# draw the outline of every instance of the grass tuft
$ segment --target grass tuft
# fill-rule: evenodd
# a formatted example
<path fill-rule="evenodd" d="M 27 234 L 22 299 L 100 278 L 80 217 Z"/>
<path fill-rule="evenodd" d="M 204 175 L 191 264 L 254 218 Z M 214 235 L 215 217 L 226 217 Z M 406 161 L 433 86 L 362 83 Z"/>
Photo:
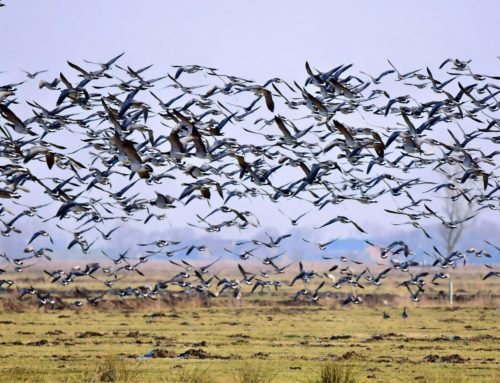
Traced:
<path fill-rule="evenodd" d="M 14 368 L 8 368 L 0 370 L 0 381 L 3 383 L 11 383 L 24 382 L 29 383 L 42 382 L 47 381 L 34 371 L 33 370 L 21 367 L 16 367 Z"/>
<path fill-rule="evenodd" d="M 359 381 L 357 372 L 355 368 L 351 365 L 347 365 L 337 362 L 332 362 L 330 361 L 323 364 L 320 372 L 320 376 L 311 383 L 356 383 Z"/>
<path fill-rule="evenodd" d="M 208 371 L 208 369 L 201 369 L 196 367 L 194 368 L 184 368 L 180 370 L 176 378 L 172 383 L 214 383 L 215 381 L 211 375 Z"/>
<path fill-rule="evenodd" d="M 139 370 L 130 365 L 130 362 L 126 363 L 122 360 L 117 359 L 111 356 L 106 356 L 95 368 L 94 370 L 89 372 L 85 381 L 91 383 L 111 382 L 134 383 L 139 381 Z"/>
<path fill-rule="evenodd" d="M 459 371 L 455 370 L 451 371 L 447 371 L 441 369 L 437 370 L 430 370 L 426 372 L 422 381 L 424 383 L 440 383 L 444 382 L 449 383 L 464 383 L 469 380 Z"/>
<path fill-rule="evenodd" d="M 263 365 L 259 363 L 254 363 L 246 362 L 239 369 L 235 371 L 235 377 L 236 383 L 269 383 L 275 378 L 275 374 L 270 371 L 265 369 Z"/>

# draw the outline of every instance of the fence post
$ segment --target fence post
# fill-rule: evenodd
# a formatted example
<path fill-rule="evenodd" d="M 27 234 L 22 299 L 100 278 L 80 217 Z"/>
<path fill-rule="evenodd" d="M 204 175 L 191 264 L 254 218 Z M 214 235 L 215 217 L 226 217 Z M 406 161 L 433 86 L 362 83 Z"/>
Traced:
<path fill-rule="evenodd" d="M 449 304 L 452 305 L 453 305 L 453 283 L 451 279 L 449 281 Z"/>

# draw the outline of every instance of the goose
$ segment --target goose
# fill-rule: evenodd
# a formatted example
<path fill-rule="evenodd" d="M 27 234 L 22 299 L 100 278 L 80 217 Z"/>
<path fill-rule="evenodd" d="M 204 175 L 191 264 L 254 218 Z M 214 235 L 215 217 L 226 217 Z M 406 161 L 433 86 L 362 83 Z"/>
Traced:
<path fill-rule="evenodd" d="M 306 239 L 302 238 L 303 241 L 307 243 L 315 245 L 322 251 L 326 249 L 329 245 L 337 241 L 339 238 L 334 239 L 323 243 L 317 242 L 312 242 Z"/>
<path fill-rule="evenodd" d="M 29 79 L 33 79 L 39 74 L 48 72 L 48 70 L 42 70 L 31 73 L 27 71 L 23 70 L 22 70 L 26 75 Z"/>
<path fill-rule="evenodd" d="M 500 277 L 500 272 L 493 270 L 486 274 L 482 279 L 483 280 L 485 280 L 491 277 Z M 492 267 L 488 265 L 484 265 L 487 267 L 491 269 Z"/>
<path fill-rule="evenodd" d="M 290 263 L 282 267 L 278 267 L 271 259 L 269 263 L 274 269 L 274 272 L 278 274 L 280 274 L 284 273 L 287 268 L 293 264 L 291 263 Z"/>
<path fill-rule="evenodd" d="M 24 122 L 18 118 L 16 114 L 6 106 L 4 104 L 0 104 L 0 113 L 8 122 L 7 126 L 12 127 L 16 133 L 23 134 L 27 134 L 32 136 L 36 136 L 36 133 L 27 128 L 27 125 L 32 122 L 28 120 Z"/>
<path fill-rule="evenodd" d="M 24 288 L 18 289 L 19 294 L 20 294 L 17 298 L 17 300 L 22 300 L 22 298 L 26 295 L 34 295 L 38 294 L 38 290 L 30 286 L 30 288 Z"/>
<path fill-rule="evenodd" d="M 213 266 L 216 263 L 220 261 L 221 257 L 218 258 L 210 263 L 204 266 L 198 267 L 197 270 L 203 275 L 207 273 L 209 268 Z"/>
<path fill-rule="evenodd" d="M 243 277 L 243 282 L 248 285 L 250 285 L 252 284 L 252 280 L 256 277 L 256 274 L 255 273 L 248 277 L 251 273 L 248 272 L 244 270 L 244 268 L 239 264 L 238 263 L 238 268 Z M 253 290 L 252 291 L 253 293 Z"/>
<path fill-rule="evenodd" d="M 49 232 L 48 232 L 44 230 L 39 230 L 38 232 L 34 233 L 30 240 L 29 239 L 28 244 L 31 244 L 37 237 L 41 236 L 48 237 L 50 241 L 52 244 L 54 243 L 52 238 Z"/>
<path fill-rule="evenodd" d="M 401 315 L 403 319 L 407 319 L 408 317 L 408 315 L 406 307 L 405 306 L 402 314 L 403 315 Z"/>
<path fill-rule="evenodd" d="M 273 256 L 269 256 L 262 258 L 259 257 L 264 265 L 272 265 L 273 267 L 277 266 L 272 262 L 276 259 L 280 257 L 285 254 L 286 254 L 286 251 L 285 251 Z"/>
<path fill-rule="evenodd" d="M 368 267 L 366 270 L 370 275 L 365 278 L 370 281 L 374 284 L 378 286 L 380 286 L 380 281 L 381 279 L 386 278 L 386 276 L 392 269 L 393 268 L 388 268 L 384 270 L 381 272 L 376 276 L 373 274 L 372 273 Z"/>
<path fill-rule="evenodd" d="M 344 216 L 336 216 L 338 217 L 332 219 L 320 226 L 315 228 L 315 229 L 319 229 L 337 222 L 340 222 L 346 224 L 352 224 L 356 229 L 362 233 L 366 233 L 358 224 L 348 218 Z"/>
<path fill-rule="evenodd" d="M 357 305 L 362 303 L 362 299 L 358 296 L 349 296 L 342 302 L 343 306 L 345 306 L 351 303 L 355 304 Z"/>
<path fill-rule="evenodd" d="M 294 219 L 290 217 L 280 209 L 278 209 L 283 215 L 289 219 L 292 226 L 297 226 L 300 219 L 307 215 L 310 211 L 308 211 L 299 215 L 298 217 Z"/>
<path fill-rule="evenodd" d="M 406 287 L 408 290 L 409 291 L 411 300 L 415 302 L 419 302 L 419 300 L 418 296 L 420 292 L 424 292 L 423 288 L 419 285 L 417 285 L 417 290 L 414 294 L 412 291 L 409 285 L 406 285 Z"/>
<path fill-rule="evenodd" d="M 105 233 L 98 228 L 96 226 L 96 229 L 101 235 L 103 239 L 104 240 L 108 241 L 111 240 L 111 234 L 123 226 L 120 225 L 112 229 L 106 233 Z"/>

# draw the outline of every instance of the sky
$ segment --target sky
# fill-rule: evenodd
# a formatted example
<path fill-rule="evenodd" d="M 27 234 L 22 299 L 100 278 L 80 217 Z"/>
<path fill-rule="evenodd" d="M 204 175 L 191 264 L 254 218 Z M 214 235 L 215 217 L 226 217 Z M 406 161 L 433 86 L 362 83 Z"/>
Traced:
<path fill-rule="evenodd" d="M 218 68 L 222 73 L 234 74 L 261 82 L 273 77 L 293 80 L 305 78 L 304 62 L 308 61 L 314 67 L 327 70 L 341 64 L 354 63 L 355 68 L 375 75 L 389 68 L 387 58 L 403 73 L 428 66 L 436 68 L 448 57 L 471 60 L 476 72 L 498 74 L 498 17 L 500 6 L 499 1 L 351 1 L 245 1 L 140 1 L 119 0 L 95 1 L 5 0 L 6 7 L 0 8 L 0 32 L 2 39 L 0 66 L 0 83 L 16 82 L 25 78 L 20 69 L 31 71 L 49 69 L 44 78 L 51 79 L 63 71 L 69 71 L 67 60 L 78 63 L 84 60 L 104 61 L 124 51 L 122 62 L 135 68 L 152 63 L 151 76 L 173 73 L 172 64 L 198 64 Z M 362 222 L 380 236 L 388 235 L 394 228 L 381 229 L 374 209 L 361 214 Z M 270 228 L 283 234 L 286 217 L 270 218 Z M 356 231 L 342 226 L 338 232 L 326 233 L 321 239 L 338 235 L 357 236 Z M 39 97 L 27 90 L 26 99 Z"/>
<path fill-rule="evenodd" d="M 365 1 L 346 2 L 342 1 L 250 1 L 246 2 L 224 1 L 151 1 L 141 2 L 125 0 L 53 1 L 49 0 L 7 1 L 0 14 L 2 38 L 2 53 L 1 68 L 15 78 L 20 67 L 29 70 L 48 68 L 56 72 L 64 68 L 66 60 L 101 59 L 125 51 L 130 64 L 154 63 L 161 71 L 173 64 L 201 64 L 260 80 L 276 76 L 294 79 L 304 76 L 304 64 L 306 60 L 318 67 L 332 67 L 341 63 L 355 63 L 358 67 L 374 73 L 387 69 L 388 58 L 403 71 L 430 65 L 437 66 L 447 57 L 472 59 L 478 70 L 497 70 L 498 40 L 497 17 L 500 5 L 497 1 L 387 1 L 383 2 Z"/>

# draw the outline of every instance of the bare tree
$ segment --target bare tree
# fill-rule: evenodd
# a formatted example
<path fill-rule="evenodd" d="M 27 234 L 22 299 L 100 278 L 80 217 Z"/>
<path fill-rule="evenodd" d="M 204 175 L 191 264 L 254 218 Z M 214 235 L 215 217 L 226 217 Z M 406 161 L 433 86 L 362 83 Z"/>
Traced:
<path fill-rule="evenodd" d="M 465 198 L 458 191 L 447 188 L 442 212 L 445 214 L 443 218 L 449 222 L 459 222 L 465 219 L 471 215 L 473 208 L 473 204 L 467 202 Z M 456 228 L 450 228 L 444 225 L 440 229 L 440 234 L 448 255 L 454 251 L 464 232 L 464 226 L 471 223 L 474 221 L 466 221 L 468 222 L 459 223 Z M 463 172 L 462 168 L 458 164 L 450 168 L 450 174 L 459 174 Z"/>
<path fill-rule="evenodd" d="M 457 193 L 450 190 L 447 190 L 443 211 L 445 219 L 451 222 L 456 221 L 461 221 L 470 216 L 473 208 L 472 204 L 469 204 L 462 198 L 455 199 L 453 198 Z M 456 228 L 451 229 L 443 225 L 440 229 L 440 233 L 442 237 L 443 244 L 445 247 L 448 255 L 454 251 L 463 234 L 465 225 L 473 221 L 467 221 L 467 222 L 458 224 Z"/>

